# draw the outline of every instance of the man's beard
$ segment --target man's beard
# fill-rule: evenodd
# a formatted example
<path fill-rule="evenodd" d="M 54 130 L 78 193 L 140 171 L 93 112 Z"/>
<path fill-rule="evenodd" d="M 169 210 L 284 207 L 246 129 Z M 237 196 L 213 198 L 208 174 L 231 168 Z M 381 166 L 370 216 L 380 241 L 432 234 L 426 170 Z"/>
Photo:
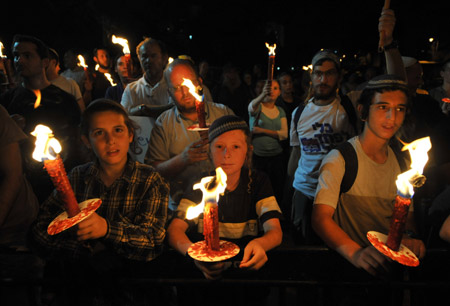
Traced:
<path fill-rule="evenodd" d="M 332 98 L 336 96 L 336 92 L 337 88 L 336 86 L 332 87 L 325 85 L 321 84 L 323 85 L 318 85 L 315 87 L 314 94 L 314 99 L 319 100 L 327 100 Z M 322 90 L 321 92 L 316 88 L 321 86 L 326 86 L 329 90 L 324 91 Z"/>

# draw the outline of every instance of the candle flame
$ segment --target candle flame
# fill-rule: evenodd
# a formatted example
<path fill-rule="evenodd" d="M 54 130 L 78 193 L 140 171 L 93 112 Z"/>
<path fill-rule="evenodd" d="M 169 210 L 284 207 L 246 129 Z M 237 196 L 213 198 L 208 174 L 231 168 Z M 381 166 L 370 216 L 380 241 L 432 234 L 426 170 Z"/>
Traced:
<path fill-rule="evenodd" d="M 273 46 L 270 45 L 266 42 L 265 44 L 269 51 L 269 56 L 275 56 L 275 54 L 276 44 L 271 45 Z"/>
<path fill-rule="evenodd" d="M 4 58 L 7 57 L 3 55 L 3 50 L 4 46 L 2 42 L 0 40 L 0 57 Z"/>
<path fill-rule="evenodd" d="M 198 205 L 192 206 L 187 209 L 186 216 L 188 220 L 195 218 L 203 212 L 205 203 L 209 199 L 213 199 L 217 202 L 219 201 L 219 197 L 225 192 L 227 178 L 226 174 L 220 166 L 216 170 L 216 176 L 210 176 L 202 178 L 201 181 L 193 186 L 193 190 L 200 189 L 203 194 L 202 201 Z M 210 189 L 208 188 L 209 184 L 215 179 L 215 186 Z"/>
<path fill-rule="evenodd" d="M 89 67 L 87 66 L 84 58 L 81 54 L 79 55 L 78 56 L 79 63 L 78 65 L 86 69 Z"/>
<path fill-rule="evenodd" d="M 404 145 L 402 151 L 408 150 L 410 154 L 411 158 L 411 169 L 397 176 L 396 184 L 397 186 L 397 190 L 403 195 L 409 198 L 413 196 L 414 192 L 414 187 L 410 181 L 416 177 L 422 175 L 424 167 L 428 161 L 428 156 L 427 152 L 432 148 L 431 144 L 430 137 L 425 137 L 416 140 L 409 144 Z"/>
<path fill-rule="evenodd" d="M 185 86 L 189 89 L 189 93 L 194 96 L 195 99 L 199 101 L 202 101 L 202 97 L 197 93 L 197 90 L 201 88 L 200 86 L 195 87 L 195 86 L 190 79 L 183 78 L 183 83 L 180 85 Z"/>
<path fill-rule="evenodd" d="M 111 75 L 112 74 L 106 73 L 104 73 L 105 76 L 108 80 L 112 86 L 118 85 L 114 82 L 114 81 Z"/>
<path fill-rule="evenodd" d="M 35 109 L 39 107 L 41 102 L 41 93 L 39 89 L 35 89 L 37 90 L 33 90 L 33 91 L 36 96 L 36 98 L 34 106 Z"/>
<path fill-rule="evenodd" d="M 35 130 L 30 134 L 36 137 L 35 145 L 35 149 L 32 156 L 36 160 L 42 162 L 43 160 L 48 159 L 52 160 L 56 159 L 56 154 L 61 152 L 62 148 L 58 140 L 54 136 L 52 131 L 49 127 L 40 124 L 35 127 Z"/>
<path fill-rule="evenodd" d="M 112 35 L 112 41 L 114 44 L 118 44 L 122 46 L 123 47 L 122 52 L 125 54 L 130 54 L 130 51 L 127 39 L 119 37 L 117 37 L 114 35 Z"/>

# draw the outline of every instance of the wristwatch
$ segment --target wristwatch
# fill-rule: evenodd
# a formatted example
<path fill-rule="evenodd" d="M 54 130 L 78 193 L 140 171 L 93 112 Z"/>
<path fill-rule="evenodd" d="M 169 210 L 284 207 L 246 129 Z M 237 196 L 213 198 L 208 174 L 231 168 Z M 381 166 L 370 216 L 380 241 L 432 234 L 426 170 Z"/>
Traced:
<path fill-rule="evenodd" d="M 141 104 L 139 107 L 139 111 L 142 112 L 146 109 L 146 108 L 145 104 Z"/>

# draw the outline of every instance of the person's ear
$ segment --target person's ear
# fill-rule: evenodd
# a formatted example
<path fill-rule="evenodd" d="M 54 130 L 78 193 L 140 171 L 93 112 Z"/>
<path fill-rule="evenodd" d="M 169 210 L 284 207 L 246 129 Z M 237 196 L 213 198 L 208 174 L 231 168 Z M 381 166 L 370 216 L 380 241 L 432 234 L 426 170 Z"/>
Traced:
<path fill-rule="evenodd" d="M 92 148 L 88 138 L 84 135 L 81 135 L 81 139 L 85 146 L 89 149 L 91 149 Z"/>

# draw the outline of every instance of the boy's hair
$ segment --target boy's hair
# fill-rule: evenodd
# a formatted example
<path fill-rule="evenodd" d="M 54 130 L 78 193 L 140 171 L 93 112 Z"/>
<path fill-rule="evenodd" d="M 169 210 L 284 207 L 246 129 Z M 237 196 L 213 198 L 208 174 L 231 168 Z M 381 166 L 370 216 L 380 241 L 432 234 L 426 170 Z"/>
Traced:
<path fill-rule="evenodd" d="M 94 114 L 101 112 L 110 111 L 114 112 L 123 116 L 125 124 L 127 127 L 129 132 L 136 136 L 136 131 L 140 128 L 129 116 L 127 112 L 122 105 L 115 101 L 104 98 L 100 98 L 91 102 L 83 113 L 81 118 L 80 129 L 80 133 L 88 138 L 89 138 L 90 121 Z M 133 140 L 130 144 L 130 148 L 133 153 L 138 154 L 140 153 L 141 149 L 138 145 L 135 137 L 133 137 Z"/>
<path fill-rule="evenodd" d="M 18 34 L 16 34 L 13 39 L 12 45 L 13 47 L 15 43 L 26 42 L 33 43 L 36 47 L 36 51 L 40 58 L 42 59 L 49 58 L 49 51 L 47 46 L 44 42 L 37 38 L 33 36 Z"/>
<path fill-rule="evenodd" d="M 399 77 L 392 75 L 382 75 L 375 77 L 369 81 L 363 90 L 359 99 L 358 104 L 362 105 L 361 114 L 361 119 L 366 120 L 369 114 L 369 110 L 373 99 L 376 93 L 382 93 L 388 91 L 394 91 L 399 90 L 403 92 L 407 98 L 407 101 L 409 101 L 410 95 L 407 87 L 407 83 Z"/>

